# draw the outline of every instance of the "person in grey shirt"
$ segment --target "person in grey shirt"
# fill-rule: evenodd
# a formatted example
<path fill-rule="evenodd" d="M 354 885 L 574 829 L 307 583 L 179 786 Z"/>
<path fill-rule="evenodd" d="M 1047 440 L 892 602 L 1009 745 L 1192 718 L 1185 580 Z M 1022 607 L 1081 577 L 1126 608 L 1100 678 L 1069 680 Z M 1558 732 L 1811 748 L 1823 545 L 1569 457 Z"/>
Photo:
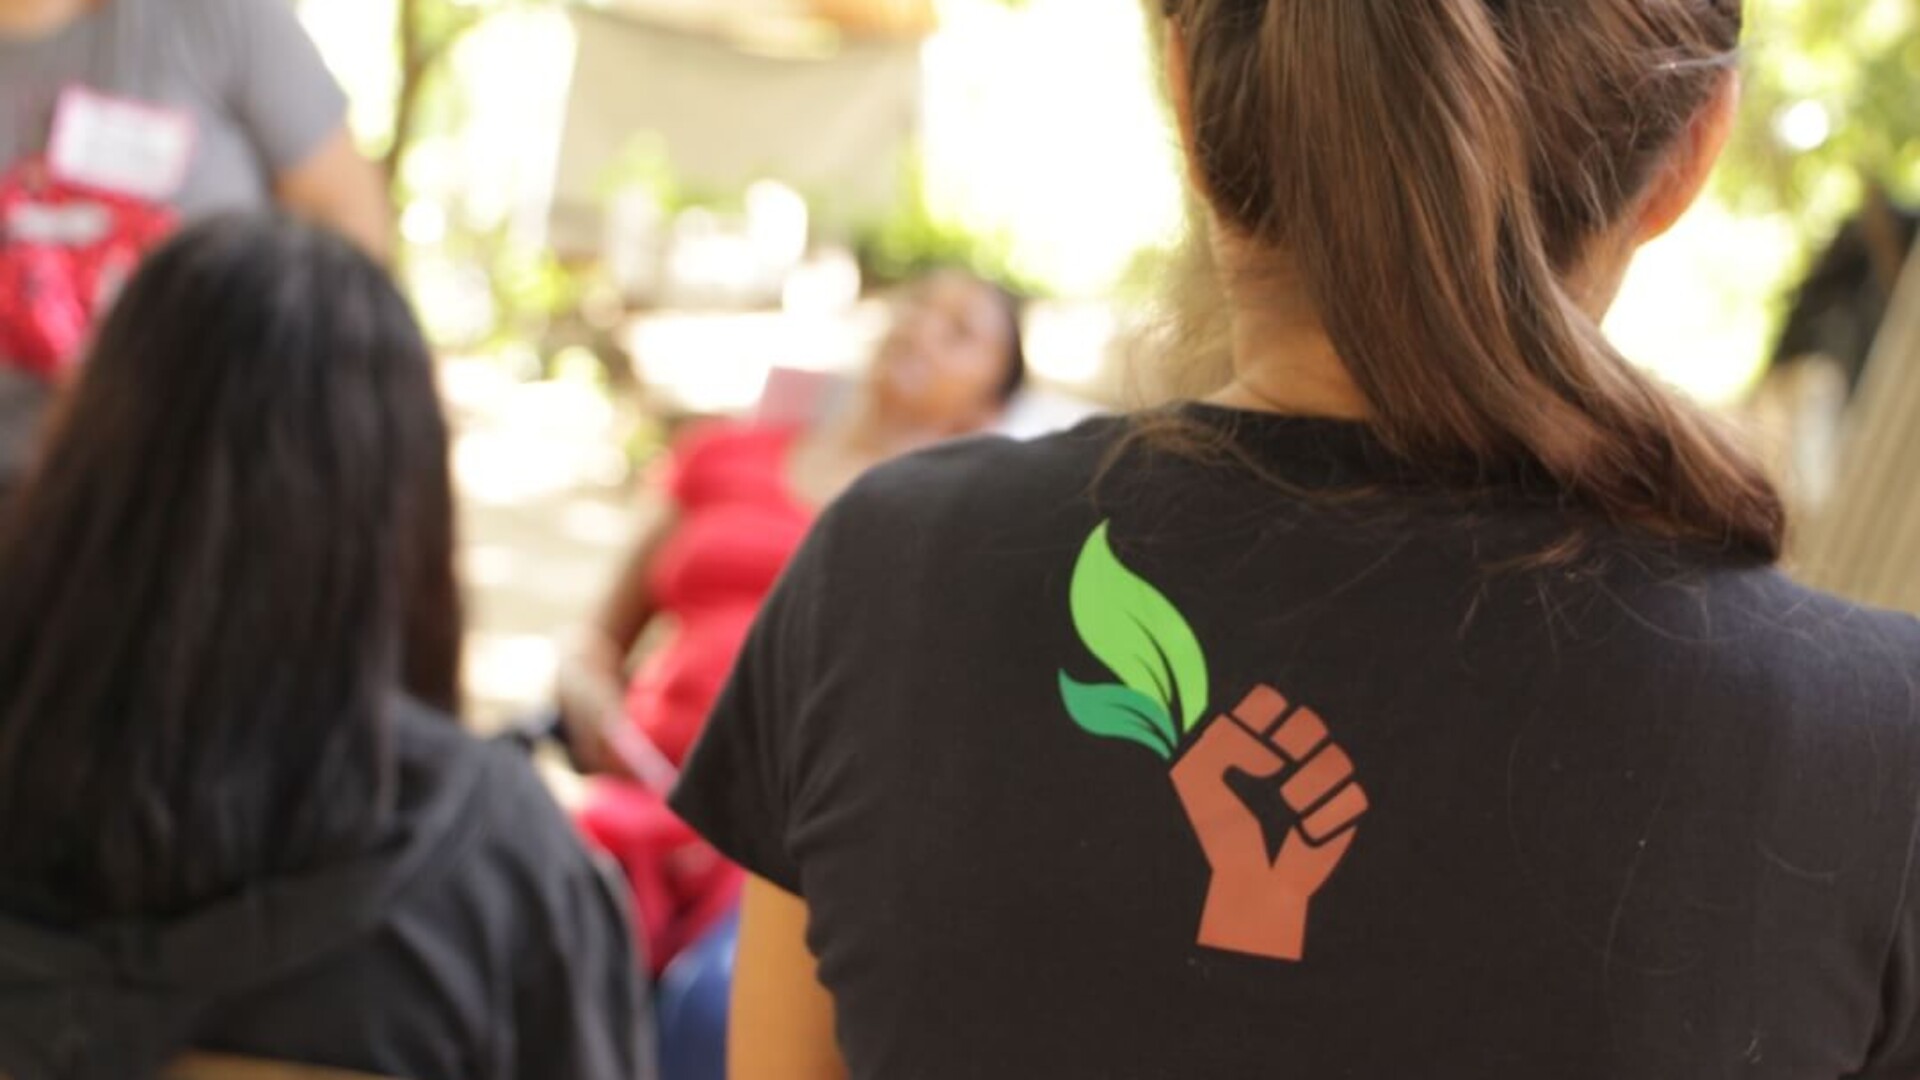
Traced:
<path fill-rule="evenodd" d="M 380 257 L 390 246 L 391 215 L 380 176 L 354 146 L 346 126 L 346 98 L 285 0 L 0 0 L 0 172 L 46 150 L 63 92 L 77 86 L 117 99 L 155 106 L 192 121 L 193 135 L 183 178 L 167 202 L 187 222 L 221 211 L 280 207 L 343 232 Z M 0 501 L 24 471 L 53 394 L 51 386 L 0 359 Z"/>

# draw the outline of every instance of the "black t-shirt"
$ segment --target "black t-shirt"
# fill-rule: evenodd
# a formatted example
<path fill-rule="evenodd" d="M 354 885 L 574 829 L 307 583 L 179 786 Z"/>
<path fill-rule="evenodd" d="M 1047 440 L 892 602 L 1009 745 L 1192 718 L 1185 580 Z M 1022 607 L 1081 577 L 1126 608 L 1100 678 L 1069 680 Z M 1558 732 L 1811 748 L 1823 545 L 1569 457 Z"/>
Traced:
<path fill-rule="evenodd" d="M 1183 419 L 1231 442 L 1202 458 L 1141 448 L 1115 419 L 1032 444 L 976 440 L 879 469 L 827 514 L 769 603 L 675 800 L 683 815 L 750 870 L 802 896 L 854 1078 L 1538 1078 L 1901 1077 L 1920 1075 L 1920 901 L 1910 882 L 1920 788 L 1920 624 L 1804 591 L 1770 568 L 1589 525 L 1581 554 L 1541 565 L 1580 523 L 1544 487 L 1518 475 L 1466 499 L 1398 469 L 1360 427 L 1190 407 Z"/>

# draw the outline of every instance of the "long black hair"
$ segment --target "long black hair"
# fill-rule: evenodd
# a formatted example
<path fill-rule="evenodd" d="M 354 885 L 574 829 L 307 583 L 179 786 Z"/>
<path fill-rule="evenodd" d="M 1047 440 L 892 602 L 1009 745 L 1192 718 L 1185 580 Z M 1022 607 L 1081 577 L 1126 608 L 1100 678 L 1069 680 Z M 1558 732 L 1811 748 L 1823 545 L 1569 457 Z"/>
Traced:
<path fill-rule="evenodd" d="M 340 237 L 279 217 L 227 217 L 193 227 L 156 252 L 130 282 L 101 329 L 83 373 L 57 416 L 40 467 L 9 512 L 0 552 L 0 885 L 31 890 L 77 921 L 176 913 L 267 878 L 355 852 L 379 829 L 394 796 L 387 716 L 403 693 L 450 712 L 456 704 L 461 620 L 455 582 L 447 432 L 428 351 L 408 306 L 383 270 Z"/>

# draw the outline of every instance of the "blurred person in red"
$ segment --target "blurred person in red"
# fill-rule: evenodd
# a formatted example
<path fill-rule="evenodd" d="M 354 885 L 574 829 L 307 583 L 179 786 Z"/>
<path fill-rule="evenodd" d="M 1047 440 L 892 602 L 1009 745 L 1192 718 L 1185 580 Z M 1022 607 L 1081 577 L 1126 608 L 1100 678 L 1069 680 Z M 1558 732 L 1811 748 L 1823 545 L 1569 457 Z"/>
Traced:
<path fill-rule="evenodd" d="M 390 210 L 378 171 L 355 150 L 346 125 L 347 100 L 285 0 L 0 0 L 0 498 L 18 482 L 34 453 L 36 438 L 58 382 L 77 359 L 95 318 L 146 249 L 178 225 L 218 212 L 282 208 L 345 233 L 379 257 L 390 245 Z"/>
<path fill-rule="evenodd" d="M 594 786 L 578 818 L 586 833 L 620 860 L 631 882 L 656 971 L 734 905 L 740 874 L 682 824 L 663 804 L 677 767 L 698 735 L 761 605 L 819 510 L 867 469 L 892 457 L 990 427 L 1026 381 L 1019 300 L 1004 289 L 962 271 L 942 271 L 918 281 L 905 292 L 854 406 L 809 427 L 722 421 L 699 425 L 680 440 L 644 498 L 641 529 L 598 616 L 567 649 L 560 681 L 563 731 L 579 766 L 610 778 Z M 627 680 L 627 660 L 645 631 L 661 618 L 671 623 L 664 641 Z"/>

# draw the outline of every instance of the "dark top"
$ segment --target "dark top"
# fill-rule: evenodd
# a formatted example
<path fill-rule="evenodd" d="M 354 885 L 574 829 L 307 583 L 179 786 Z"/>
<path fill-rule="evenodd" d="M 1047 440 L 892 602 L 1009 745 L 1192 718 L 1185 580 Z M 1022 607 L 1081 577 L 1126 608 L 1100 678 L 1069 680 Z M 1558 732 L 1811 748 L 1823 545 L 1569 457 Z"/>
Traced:
<path fill-rule="evenodd" d="M 1399 470 L 1360 427 L 1191 407 L 1185 417 L 1242 449 L 1212 463 L 1134 447 L 1103 471 L 1126 424 L 1107 419 L 1034 444 L 976 440 L 881 468 L 830 511 L 771 600 L 675 802 L 723 851 L 809 903 L 810 931 L 854 1078 L 1512 1078 L 1516 1080 L 1910 1077 L 1920 1074 L 1920 907 L 1910 881 L 1920 783 L 1920 623 L 1815 595 L 1768 568 L 1594 526 L 1584 556 L 1542 569 L 1537 558 L 1577 524 L 1545 489 L 1518 475 L 1469 500 Z"/>
<path fill-rule="evenodd" d="M 626 1080 L 653 1075 L 644 1053 L 643 1002 L 624 909 L 521 754 L 471 739 L 445 719 L 409 705 L 395 720 L 402 802 L 387 838 L 363 859 L 270 885 L 170 924 L 66 930 L 21 916 L 0 917 L 0 1074 L 15 1080 L 134 1080 L 186 1047 L 423 1080 Z"/>

